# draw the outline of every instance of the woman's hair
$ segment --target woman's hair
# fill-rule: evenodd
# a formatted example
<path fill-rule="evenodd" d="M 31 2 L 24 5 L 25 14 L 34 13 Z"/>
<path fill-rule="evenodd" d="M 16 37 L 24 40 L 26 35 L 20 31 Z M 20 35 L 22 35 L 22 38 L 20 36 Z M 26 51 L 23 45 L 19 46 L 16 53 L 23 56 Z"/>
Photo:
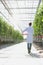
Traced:
<path fill-rule="evenodd" d="M 33 24 L 30 22 L 29 25 L 30 26 Z"/>

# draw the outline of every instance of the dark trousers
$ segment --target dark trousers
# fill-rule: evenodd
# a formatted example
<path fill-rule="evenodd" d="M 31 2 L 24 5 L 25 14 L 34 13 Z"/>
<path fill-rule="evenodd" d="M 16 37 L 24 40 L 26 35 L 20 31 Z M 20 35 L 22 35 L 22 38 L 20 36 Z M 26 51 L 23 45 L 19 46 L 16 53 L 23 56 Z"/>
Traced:
<path fill-rule="evenodd" d="M 32 43 L 27 43 L 27 47 L 29 54 L 31 50 Z"/>

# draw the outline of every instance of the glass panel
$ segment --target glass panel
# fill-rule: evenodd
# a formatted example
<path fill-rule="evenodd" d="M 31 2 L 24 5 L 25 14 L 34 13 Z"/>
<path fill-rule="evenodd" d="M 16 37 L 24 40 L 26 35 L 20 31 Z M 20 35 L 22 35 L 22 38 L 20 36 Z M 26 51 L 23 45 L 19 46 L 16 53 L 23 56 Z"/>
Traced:
<path fill-rule="evenodd" d="M 0 9 L 4 9 L 4 7 L 2 3 L 0 1 Z"/>
<path fill-rule="evenodd" d="M 17 4 L 17 2 L 13 0 L 14 1 L 6 1 L 7 5 L 8 3 L 9 8 L 13 8 L 18 7 Z"/>
<path fill-rule="evenodd" d="M 8 7 L 9 11 L 13 12 L 12 13 L 12 18 L 10 15 L 7 10 L 6 10 L 1 2 L 0 3 L 0 10 L 5 16 L 9 21 L 9 23 L 13 25 L 14 26 L 18 27 L 19 24 L 20 28 L 22 28 L 22 29 L 26 27 L 27 26 L 29 22 L 33 22 L 35 13 L 36 13 L 37 8 L 39 0 L 5 0 L 5 1 L 7 4 L 9 8 Z M 19 9 L 18 10 L 18 8 L 19 8 Z M 25 10 L 25 8 L 26 8 L 26 9 Z M 23 25 L 23 26 L 22 27 L 22 25 Z"/>

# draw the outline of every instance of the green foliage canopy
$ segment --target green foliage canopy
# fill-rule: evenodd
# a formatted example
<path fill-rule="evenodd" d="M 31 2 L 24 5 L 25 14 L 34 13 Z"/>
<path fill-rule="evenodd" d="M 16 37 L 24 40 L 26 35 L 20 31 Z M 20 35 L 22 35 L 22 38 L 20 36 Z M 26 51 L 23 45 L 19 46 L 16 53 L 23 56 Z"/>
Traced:
<path fill-rule="evenodd" d="M 21 33 L 17 30 L 16 30 L 3 19 L 3 17 L 0 17 L 0 36 L 5 36 L 9 38 L 10 36 L 14 41 L 18 41 L 19 42 L 21 40 L 23 40 L 23 37 Z"/>
<path fill-rule="evenodd" d="M 33 22 L 34 31 L 35 35 L 43 35 L 43 4 L 41 5 L 39 6 L 41 7 L 39 7 L 37 12 L 35 16 L 34 23 Z"/>

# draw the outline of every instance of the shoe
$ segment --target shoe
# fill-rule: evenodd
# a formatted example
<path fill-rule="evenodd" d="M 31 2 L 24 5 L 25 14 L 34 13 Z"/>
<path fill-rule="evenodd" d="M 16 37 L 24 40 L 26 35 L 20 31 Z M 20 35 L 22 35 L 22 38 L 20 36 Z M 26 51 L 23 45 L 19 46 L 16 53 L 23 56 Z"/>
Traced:
<path fill-rule="evenodd" d="M 27 52 L 30 53 L 30 50 Z"/>

